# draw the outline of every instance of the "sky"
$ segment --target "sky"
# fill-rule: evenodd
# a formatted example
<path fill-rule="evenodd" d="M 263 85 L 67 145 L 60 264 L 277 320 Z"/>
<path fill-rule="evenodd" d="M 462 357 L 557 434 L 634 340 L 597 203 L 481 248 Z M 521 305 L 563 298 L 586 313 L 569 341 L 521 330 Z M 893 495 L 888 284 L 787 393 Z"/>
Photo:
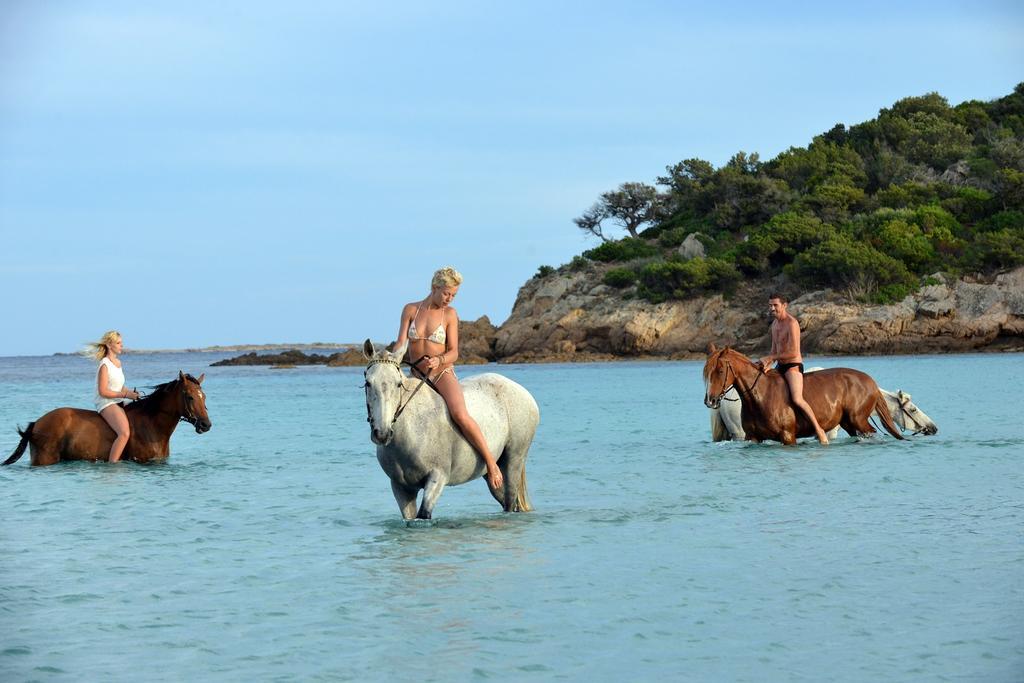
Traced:
<path fill-rule="evenodd" d="M 427 296 L 433 270 L 453 264 L 466 278 L 454 303 L 464 321 L 487 315 L 496 325 L 508 318 L 520 287 L 543 265 L 559 266 L 593 245 L 572 222 L 604 192 L 630 180 L 653 184 L 666 167 L 693 156 L 721 165 L 740 149 L 769 158 L 841 123 L 861 123 L 902 97 L 937 91 L 953 103 L 1004 97 L 1024 76 L 1024 5 L 1012 2 L 536 2 L 349 2 L 2 0 L 0 15 L 0 355 L 43 355 L 77 350 L 109 329 L 121 330 L 127 348 L 166 349 L 247 343 L 392 341 L 402 306 Z"/>

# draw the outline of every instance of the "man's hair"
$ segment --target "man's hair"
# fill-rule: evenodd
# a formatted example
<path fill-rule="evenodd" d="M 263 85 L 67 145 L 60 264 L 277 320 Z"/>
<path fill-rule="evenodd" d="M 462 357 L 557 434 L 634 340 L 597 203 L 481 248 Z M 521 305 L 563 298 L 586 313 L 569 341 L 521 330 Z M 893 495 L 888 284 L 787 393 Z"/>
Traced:
<path fill-rule="evenodd" d="M 789 302 L 788 298 L 784 295 L 776 292 L 772 292 L 768 298 L 769 300 L 773 299 L 777 299 L 784 304 L 788 304 Z"/>

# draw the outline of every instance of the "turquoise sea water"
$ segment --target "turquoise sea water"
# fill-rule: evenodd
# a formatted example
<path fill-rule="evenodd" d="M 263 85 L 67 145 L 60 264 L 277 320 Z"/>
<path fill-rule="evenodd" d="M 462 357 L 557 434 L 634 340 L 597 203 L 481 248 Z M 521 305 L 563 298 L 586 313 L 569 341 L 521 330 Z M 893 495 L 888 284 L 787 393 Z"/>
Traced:
<path fill-rule="evenodd" d="M 368 437 L 360 368 L 208 368 L 218 356 L 157 354 L 125 357 L 129 385 L 151 384 L 203 371 L 213 429 L 200 436 L 184 423 L 174 435 L 170 461 L 154 466 L 73 463 L 30 469 L 27 458 L 0 470 L 0 681 L 480 680 L 1024 681 L 1024 439 L 1019 418 L 1024 356 L 1000 355 L 808 359 L 813 365 L 857 367 L 891 390 L 903 387 L 939 425 L 939 435 L 908 440 L 841 438 L 830 447 L 712 443 L 697 362 L 467 367 L 460 375 L 498 370 L 529 388 L 541 408 L 541 424 L 527 467 L 535 513 L 503 515 L 481 481 L 445 490 L 431 523 L 403 523 Z M 0 458 L 15 449 L 15 429 L 59 405 L 90 406 L 94 366 L 78 357 L 0 358 Z"/>

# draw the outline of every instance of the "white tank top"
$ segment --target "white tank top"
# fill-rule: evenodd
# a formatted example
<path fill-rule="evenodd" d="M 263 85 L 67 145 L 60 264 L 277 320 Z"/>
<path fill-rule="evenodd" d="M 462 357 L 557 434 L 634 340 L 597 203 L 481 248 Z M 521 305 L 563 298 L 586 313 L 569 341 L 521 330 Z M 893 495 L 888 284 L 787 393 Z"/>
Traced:
<path fill-rule="evenodd" d="M 100 367 L 106 366 L 108 371 L 107 376 L 107 389 L 115 393 L 119 392 L 124 388 L 125 380 L 123 369 L 118 367 L 108 358 L 104 357 L 100 363 Z M 98 391 L 94 398 L 94 403 L 98 412 L 113 404 L 119 403 L 122 399 L 118 398 L 112 399 L 101 396 Z M 99 368 L 97 370 L 97 382 L 99 374 Z"/>

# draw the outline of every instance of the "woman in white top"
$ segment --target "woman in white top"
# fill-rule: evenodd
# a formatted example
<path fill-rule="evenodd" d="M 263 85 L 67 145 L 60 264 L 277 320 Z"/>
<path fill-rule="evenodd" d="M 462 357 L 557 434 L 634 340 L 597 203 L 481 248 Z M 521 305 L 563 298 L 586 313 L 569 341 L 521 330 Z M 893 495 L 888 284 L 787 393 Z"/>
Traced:
<path fill-rule="evenodd" d="M 499 489 L 503 483 L 503 477 L 477 423 L 468 413 L 460 384 L 452 367 L 458 358 L 458 317 L 455 309 L 449 305 L 455 296 L 462 281 L 462 275 L 449 265 L 436 271 L 432 279 L 430 295 L 422 301 L 407 304 L 403 307 L 396 349 L 408 340 L 407 357 L 413 362 L 419 361 L 415 367 L 419 372 L 429 376 L 447 405 L 451 417 L 465 437 L 485 462 L 489 487 Z"/>
<path fill-rule="evenodd" d="M 89 344 L 91 355 L 100 362 L 97 373 L 97 393 L 94 399 L 96 409 L 114 431 L 116 436 L 111 446 L 108 462 L 118 462 L 130 436 L 129 422 L 120 401 L 124 399 L 139 399 L 139 393 L 125 388 L 124 374 L 119 356 L 123 349 L 122 335 L 118 332 L 111 330 L 104 334 L 100 341 Z"/>

